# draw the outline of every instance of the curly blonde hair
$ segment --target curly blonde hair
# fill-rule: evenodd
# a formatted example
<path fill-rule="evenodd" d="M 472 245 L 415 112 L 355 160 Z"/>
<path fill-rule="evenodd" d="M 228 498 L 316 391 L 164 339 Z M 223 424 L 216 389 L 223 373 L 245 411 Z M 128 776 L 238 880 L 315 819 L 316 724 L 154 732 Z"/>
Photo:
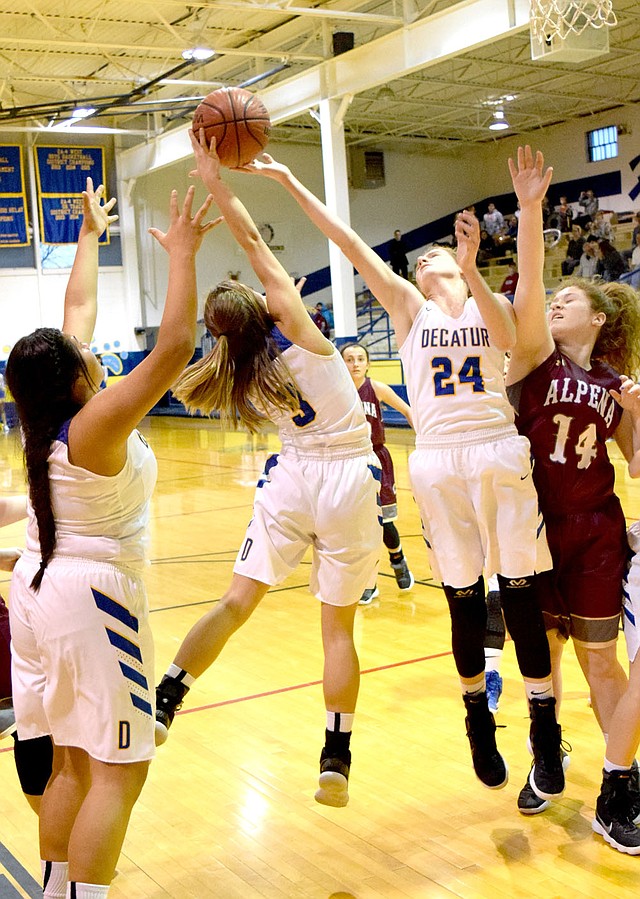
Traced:
<path fill-rule="evenodd" d="M 190 413 L 198 411 L 207 414 L 217 411 L 236 429 L 239 421 L 251 432 L 256 432 L 269 420 L 266 411 L 270 406 L 281 411 L 295 412 L 300 406 L 294 381 L 271 334 L 275 324 L 264 303 L 252 289 L 236 281 L 223 281 L 210 292 L 206 300 L 204 316 L 205 325 L 217 342 L 212 350 L 198 362 L 188 367 L 178 380 L 173 390 L 174 394 L 185 406 Z"/>
<path fill-rule="evenodd" d="M 606 362 L 619 373 L 637 379 L 640 374 L 640 293 L 629 285 L 621 282 L 602 282 L 583 279 L 572 279 L 571 285 L 583 291 L 588 298 L 593 312 L 604 312 L 606 320 L 601 329 L 592 353 L 592 358 Z M 563 282 L 562 289 L 566 288 L 567 284 Z"/>

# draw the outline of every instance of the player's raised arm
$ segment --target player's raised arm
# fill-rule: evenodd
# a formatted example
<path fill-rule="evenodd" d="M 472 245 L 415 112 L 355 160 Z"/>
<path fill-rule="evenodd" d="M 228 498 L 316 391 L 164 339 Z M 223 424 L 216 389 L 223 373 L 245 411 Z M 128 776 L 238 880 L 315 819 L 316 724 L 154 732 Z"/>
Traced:
<path fill-rule="evenodd" d="M 126 458 L 126 446 L 129 435 L 143 417 L 172 385 L 192 355 L 195 345 L 197 310 L 196 255 L 204 237 L 221 219 L 205 223 L 204 219 L 213 199 L 208 197 L 197 212 L 191 212 L 195 187 L 190 187 L 182 204 L 178 200 L 177 191 L 172 191 L 170 203 L 170 224 L 166 233 L 154 227 L 149 231 L 169 254 L 169 274 L 166 299 L 156 344 L 147 357 L 122 380 L 105 390 L 89 389 L 81 409 L 74 417 L 69 428 L 69 449 L 75 464 L 102 475 L 116 475 Z"/>
<path fill-rule="evenodd" d="M 74 336 L 81 343 L 90 343 L 93 336 L 97 313 L 98 249 L 99 238 L 109 225 L 117 220 L 118 216 L 110 213 L 116 202 L 115 197 L 103 203 L 105 192 L 104 186 L 100 185 L 94 190 L 92 180 L 89 176 L 83 196 L 83 217 L 74 261 L 65 294 L 64 317 L 62 329 L 64 333 Z"/>
<path fill-rule="evenodd" d="M 552 168 L 544 169 L 544 158 L 540 150 L 534 155 L 530 147 L 518 147 L 516 162 L 509 158 L 509 168 L 513 184 L 521 209 L 517 236 L 519 277 L 514 299 L 517 332 L 516 345 L 511 357 L 508 378 L 508 383 L 515 383 L 535 368 L 549 356 L 554 347 L 545 309 L 546 295 L 543 277 L 545 248 L 544 243 L 542 211 L 542 201 L 548 189 L 553 172 Z"/>
<path fill-rule="evenodd" d="M 508 300 L 500 294 L 494 294 L 478 270 L 476 261 L 479 247 L 480 233 L 478 220 L 473 214 L 465 210 L 457 217 L 455 228 L 457 243 L 456 260 L 469 290 L 475 300 L 490 337 L 492 345 L 501 350 L 508 351 L 513 347 L 516 335 L 513 311 Z"/>
<path fill-rule="evenodd" d="M 281 330 L 289 340 L 311 351 L 324 355 L 330 355 L 333 351 L 333 345 L 326 339 L 312 321 L 301 299 L 300 294 L 289 275 L 264 241 L 248 211 L 226 182 L 222 180 L 220 171 L 221 165 L 215 149 L 215 139 L 208 148 L 202 128 L 198 137 L 190 130 L 190 135 L 197 165 L 196 171 L 213 197 L 234 237 L 245 253 L 265 292 L 268 309 Z"/>
<path fill-rule="evenodd" d="M 354 230 L 335 215 L 284 166 L 265 153 L 261 158 L 239 170 L 269 177 L 281 183 L 293 197 L 305 213 L 327 238 L 336 244 L 358 271 L 375 297 L 390 315 L 398 340 L 401 344 L 423 302 L 421 294 L 412 284 L 394 273 L 374 250 L 365 243 Z"/>

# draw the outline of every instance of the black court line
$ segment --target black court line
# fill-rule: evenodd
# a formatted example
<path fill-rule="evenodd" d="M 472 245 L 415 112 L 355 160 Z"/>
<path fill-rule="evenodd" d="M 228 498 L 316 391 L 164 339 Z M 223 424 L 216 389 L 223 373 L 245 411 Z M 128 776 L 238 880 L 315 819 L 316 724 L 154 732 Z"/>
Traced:
<path fill-rule="evenodd" d="M 163 607 L 154 609 L 150 609 L 150 614 L 154 613 L 188 608 L 218 603 L 222 597 L 215 597 L 217 598 L 179 604 L 171 606 Z M 294 590 L 302 589 L 309 584 L 293 585 L 283 587 L 274 587 L 269 589 L 268 595 L 272 595 L 278 593 L 288 592 Z"/>
<path fill-rule="evenodd" d="M 1 842 L 0 844 L 0 868 L 4 868 L 16 881 L 24 892 L 20 894 L 6 876 L 0 873 L 0 899 L 19 899 L 25 895 L 32 899 L 42 899 L 42 888 Z"/>

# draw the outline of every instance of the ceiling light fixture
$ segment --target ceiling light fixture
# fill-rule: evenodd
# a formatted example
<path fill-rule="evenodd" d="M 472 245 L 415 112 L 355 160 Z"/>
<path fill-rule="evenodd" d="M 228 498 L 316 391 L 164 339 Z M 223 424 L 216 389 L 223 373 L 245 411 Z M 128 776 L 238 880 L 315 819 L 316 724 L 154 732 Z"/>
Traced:
<path fill-rule="evenodd" d="M 195 46 L 197 47 L 188 48 L 182 51 L 181 55 L 184 60 L 190 62 L 203 62 L 210 59 L 216 55 L 216 51 L 210 48 L 202 46 Z"/>
<path fill-rule="evenodd" d="M 493 114 L 493 120 L 489 126 L 489 130 L 496 131 L 507 130 L 510 126 L 505 118 L 504 109 L 498 107 Z"/>
<path fill-rule="evenodd" d="M 93 115 L 96 111 L 96 107 L 76 107 L 72 112 L 72 117 L 75 119 L 82 119 L 87 118 Z"/>

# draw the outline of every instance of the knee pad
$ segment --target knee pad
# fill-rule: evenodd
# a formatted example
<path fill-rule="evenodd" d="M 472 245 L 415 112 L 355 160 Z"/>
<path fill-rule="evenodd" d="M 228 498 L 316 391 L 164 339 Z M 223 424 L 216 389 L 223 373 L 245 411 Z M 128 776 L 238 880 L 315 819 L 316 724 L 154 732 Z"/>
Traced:
<path fill-rule="evenodd" d="M 506 626 L 513 640 L 520 671 L 523 676 L 536 679 L 542 679 L 550 676 L 551 668 L 550 654 L 542 612 L 538 601 L 535 583 L 535 574 L 525 578 L 508 578 L 498 575 L 502 605 Z"/>
<path fill-rule="evenodd" d="M 485 668 L 484 644 L 487 621 L 487 610 L 485 600 L 484 583 L 482 577 L 475 584 L 467 588 L 455 588 L 448 585 L 442 585 L 448 601 L 451 619 L 452 639 L 452 650 L 458 674 L 464 678 L 471 679 L 481 675 Z"/>
<path fill-rule="evenodd" d="M 22 790 L 27 795 L 38 796 L 42 795 L 52 773 L 53 753 L 53 744 L 50 736 L 45 736 L 28 740 L 20 740 L 15 734 L 15 742 L 14 753 L 15 763 Z"/>
<path fill-rule="evenodd" d="M 394 523 L 395 522 L 383 522 L 383 540 L 385 547 L 389 550 L 395 550 L 399 547 L 401 542 L 399 533 Z"/>

